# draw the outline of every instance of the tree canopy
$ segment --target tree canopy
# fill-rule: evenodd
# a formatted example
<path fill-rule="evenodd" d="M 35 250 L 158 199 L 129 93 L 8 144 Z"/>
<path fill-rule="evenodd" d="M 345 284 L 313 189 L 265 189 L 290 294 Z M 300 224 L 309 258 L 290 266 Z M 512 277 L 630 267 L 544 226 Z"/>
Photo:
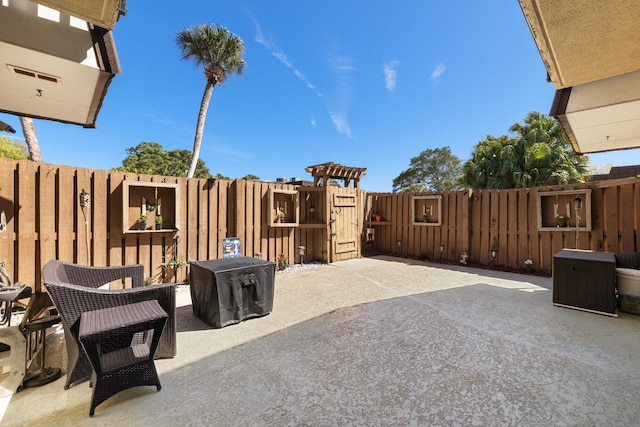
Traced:
<path fill-rule="evenodd" d="M 427 149 L 422 152 L 416 157 L 411 158 L 409 168 L 402 172 L 393 181 L 393 191 L 413 192 L 428 191 L 450 191 L 460 188 L 459 180 L 462 169 L 460 159 L 451 153 L 450 147 L 446 147 L 433 149 Z"/>
<path fill-rule="evenodd" d="M 8 158 L 16 160 L 24 160 L 29 159 L 29 152 L 26 144 L 18 140 L 13 139 L 5 136 L 0 136 L 0 157 L 4 158 Z"/>
<path fill-rule="evenodd" d="M 559 124 L 551 117 L 538 112 L 530 112 L 525 118 L 522 124 L 514 124 L 509 130 L 514 136 L 504 135 L 496 138 L 490 135 L 476 145 L 471 159 L 463 165 L 462 183 L 471 188 L 524 188 L 545 185 L 553 185 L 583 182 L 588 175 L 588 158 L 573 151 Z"/>
<path fill-rule="evenodd" d="M 183 150 L 177 149 L 169 151 L 165 151 L 159 143 L 153 142 L 141 142 L 135 147 L 126 148 L 127 157 L 122 161 L 122 167 L 111 169 L 121 171 L 167 176 L 186 177 L 191 159 L 191 154 L 189 150 Z M 197 165 L 194 176 L 197 178 L 210 178 L 211 175 L 203 160 L 198 159 Z"/>
<path fill-rule="evenodd" d="M 198 66 L 203 66 L 207 82 L 200 106 L 196 127 L 192 157 L 188 170 L 187 177 L 193 177 L 197 166 L 207 112 L 215 85 L 222 85 L 229 75 L 242 74 L 245 64 L 243 57 L 245 47 L 241 38 L 230 32 L 227 28 L 216 25 L 204 24 L 192 28 L 188 28 L 178 32 L 176 41 L 184 60 L 191 60 Z"/>

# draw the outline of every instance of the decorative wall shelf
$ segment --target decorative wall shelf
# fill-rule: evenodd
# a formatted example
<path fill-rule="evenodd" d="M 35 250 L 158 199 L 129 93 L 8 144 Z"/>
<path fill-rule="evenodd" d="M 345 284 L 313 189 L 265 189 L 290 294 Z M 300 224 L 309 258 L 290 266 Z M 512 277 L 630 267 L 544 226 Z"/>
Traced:
<path fill-rule="evenodd" d="M 123 192 L 122 225 L 123 233 L 164 233 L 177 231 L 179 222 L 179 185 L 174 183 L 166 183 L 131 181 L 124 180 L 122 186 Z M 145 228 L 141 230 L 140 217 L 144 212 L 148 217 Z M 162 219 L 161 228 L 157 229 L 155 219 L 161 215 Z"/>
<path fill-rule="evenodd" d="M 272 189 L 269 189 L 269 219 L 271 227 L 298 227 L 299 223 L 299 193 L 295 190 Z"/>
<path fill-rule="evenodd" d="M 442 222 L 442 195 L 429 195 L 427 196 L 412 196 L 412 225 L 417 226 L 441 226 Z"/>
<path fill-rule="evenodd" d="M 543 192 L 537 192 L 538 231 L 576 231 L 576 213 L 579 215 L 578 231 L 590 231 L 592 227 L 591 218 L 591 189 L 582 189 L 578 190 L 567 190 Z M 581 209 L 576 211 L 576 203 L 581 204 Z"/>

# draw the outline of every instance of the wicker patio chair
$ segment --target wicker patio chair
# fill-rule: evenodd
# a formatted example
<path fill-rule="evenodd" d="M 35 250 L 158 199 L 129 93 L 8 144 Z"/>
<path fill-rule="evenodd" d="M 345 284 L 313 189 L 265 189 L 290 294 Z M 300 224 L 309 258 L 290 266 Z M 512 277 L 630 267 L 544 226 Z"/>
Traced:
<path fill-rule="evenodd" d="M 168 320 L 161 335 L 155 358 L 170 358 L 176 355 L 175 284 L 169 283 L 144 286 L 144 268 L 141 264 L 136 265 L 105 267 L 92 267 L 52 260 L 45 265 L 42 272 L 44 285 L 48 292 L 62 319 L 68 358 L 67 379 L 65 385 L 65 390 L 75 383 L 88 380 L 93 370 L 78 338 L 80 318 L 84 312 L 150 300 L 157 300 L 162 308 L 168 315 Z M 132 288 L 118 290 L 98 289 L 102 285 L 128 277 L 132 278 Z M 148 338 L 147 334 L 139 333 L 132 337 L 134 343 L 142 343 Z M 119 343 L 113 342 L 113 349 L 129 346 L 132 341 Z"/>

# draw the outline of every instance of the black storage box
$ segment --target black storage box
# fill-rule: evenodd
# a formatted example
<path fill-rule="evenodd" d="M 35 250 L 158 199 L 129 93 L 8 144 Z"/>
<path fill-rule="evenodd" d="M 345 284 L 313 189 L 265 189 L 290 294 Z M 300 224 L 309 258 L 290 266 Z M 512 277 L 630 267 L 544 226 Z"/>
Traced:
<path fill-rule="evenodd" d="M 219 328 L 253 317 L 263 316 L 271 312 L 273 306 L 275 271 L 275 263 L 249 257 L 238 257 L 204 261 L 191 261 L 191 292 L 193 312 L 198 317 L 211 326 Z"/>
<path fill-rule="evenodd" d="M 553 301 L 554 305 L 578 309 L 617 317 L 616 306 L 616 261 L 614 253 L 567 249 L 563 249 L 553 257 Z"/>

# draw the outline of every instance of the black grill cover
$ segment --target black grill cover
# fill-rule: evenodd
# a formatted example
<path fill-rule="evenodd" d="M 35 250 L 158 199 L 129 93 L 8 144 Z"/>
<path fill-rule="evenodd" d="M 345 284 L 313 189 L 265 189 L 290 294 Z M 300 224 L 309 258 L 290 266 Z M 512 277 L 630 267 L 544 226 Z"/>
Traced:
<path fill-rule="evenodd" d="M 264 316 L 272 311 L 274 294 L 275 263 L 249 257 L 238 257 L 204 261 L 191 261 L 191 292 L 193 312 L 199 318 L 211 326 L 219 328 L 253 317 Z"/>

